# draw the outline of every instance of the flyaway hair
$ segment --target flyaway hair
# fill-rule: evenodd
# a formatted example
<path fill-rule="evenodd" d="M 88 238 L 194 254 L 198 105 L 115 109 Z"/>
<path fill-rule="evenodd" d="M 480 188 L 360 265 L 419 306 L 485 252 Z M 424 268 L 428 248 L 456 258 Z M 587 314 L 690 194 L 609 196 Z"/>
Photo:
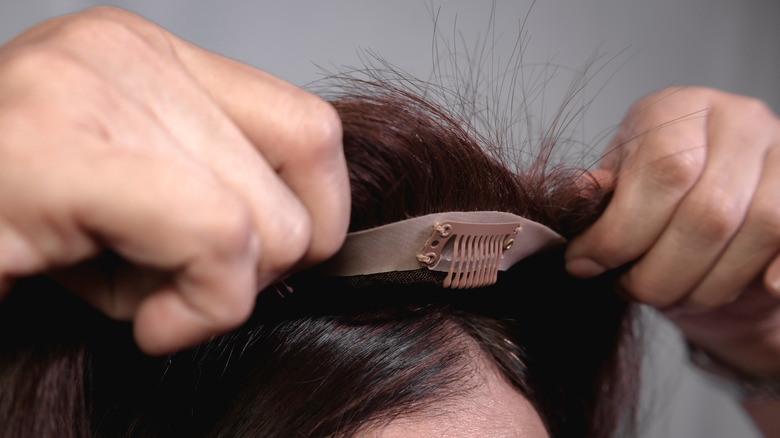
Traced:
<path fill-rule="evenodd" d="M 565 273 L 562 246 L 527 258 L 499 275 L 496 285 L 464 291 L 445 290 L 423 270 L 410 276 L 391 273 L 345 277 L 327 275 L 315 269 L 299 273 L 259 295 L 254 315 L 240 328 L 191 349 L 161 358 L 146 357 L 135 348 L 128 324 L 107 320 L 44 276 L 20 282 L 0 308 L 0 419 L 2 436 L 70 437 L 89 436 L 144 437 L 173 436 L 214 437 L 349 437 L 380 428 L 399 417 L 439 414 L 473 385 L 473 358 L 463 346 L 474 342 L 513 387 L 532 401 L 552 437 L 606 437 L 630 433 L 637 390 L 636 345 L 632 337 L 632 307 L 614 293 L 611 277 L 577 281 Z M 585 198 L 575 180 L 583 171 L 552 166 L 546 161 L 549 151 L 540 149 L 537 160 L 515 174 L 497 152 L 501 144 L 486 144 L 469 123 L 427 98 L 432 89 L 420 83 L 414 88 L 377 76 L 362 79 L 342 78 L 329 98 L 341 116 L 352 192 L 351 232 L 429 214 L 456 211 L 498 211 L 512 213 L 543 224 L 569 239 L 582 231 L 602 212 L 607 194 L 592 186 Z"/>

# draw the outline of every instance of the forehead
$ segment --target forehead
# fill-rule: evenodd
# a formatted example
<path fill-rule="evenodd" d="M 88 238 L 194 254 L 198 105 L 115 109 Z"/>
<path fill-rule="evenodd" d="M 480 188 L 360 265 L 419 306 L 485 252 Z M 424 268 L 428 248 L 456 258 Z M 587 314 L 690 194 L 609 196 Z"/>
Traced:
<path fill-rule="evenodd" d="M 475 371 L 474 380 L 467 383 L 472 386 L 461 396 L 448 400 L 442 409 L 427 410 L 423 413 L 408 417 L 400 417 L 392 421 L 384 427 L 360 436 L 374 438 L 473 438 L 477 437 L 504 438 L 550 438 L 539 415 L 530 402 L 505 379 L 495 367 L 484 355 L 477 353 L 472 356 L 475 362 Z"/>

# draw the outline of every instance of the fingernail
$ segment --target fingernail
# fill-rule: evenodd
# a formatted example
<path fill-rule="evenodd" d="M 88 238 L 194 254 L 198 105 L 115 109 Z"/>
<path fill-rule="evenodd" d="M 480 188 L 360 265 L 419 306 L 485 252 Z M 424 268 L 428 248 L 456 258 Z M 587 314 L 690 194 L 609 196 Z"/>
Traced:
<path fill-rule="evenodd" d="M 604 273 L 607 269 L 591 259 L 585 258 L 576 258 L 566 262 L 566 270 L 573 276 L 580 278 L 588 278 L 595 277 Z"/>

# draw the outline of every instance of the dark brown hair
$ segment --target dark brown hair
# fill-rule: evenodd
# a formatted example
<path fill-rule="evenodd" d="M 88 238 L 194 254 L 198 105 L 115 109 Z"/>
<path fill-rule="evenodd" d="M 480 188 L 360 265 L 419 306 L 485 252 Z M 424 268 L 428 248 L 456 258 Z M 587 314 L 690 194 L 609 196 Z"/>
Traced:
<path fill-rule="evenodd" d="M 253 317 L 241 328 L 191 349 L 163 358 L 145 357 L 135 348 L 127 325 L 103 318 L 44 277 L 22 281 L 0 307 L 0 418 L 4 436 L 340 436 L 351 436 L 404 415 L 426 414 L 467 390 L 473 370 L 462 346 L 465 338 L 475 341 L 511 384 L 532 401 L 553 437 L 608 437 L 630 426 L 635 398 L 635 355 L 631 334 L 631 307 L 613 292 L 610 277 L 581 281 L 567 275 L 563 266 L 563 248 L 531 257 L 500 276 L 496 286 L 456 292 L 434 287 L 422 273 L 419 280 L 380 275 L 346 279 L 326 277 L 311 269 L 261 293 Z M 493 210 L 512 212 L 545 224 L 567 237 L 576 235 L 596 219 L 605 201 L 596 189 L 584 198 L 574 180 L 581 172 L 549 166 L 548 142 L 540 148 L 537 160 L 518 175 L 490 151 L 502 145 L 488 144 L 471 129 L 471 125 L 406 88 L 374 78 L 370 81 L 349 79 L 332 101 L 341 116 L 353 197 L 351 231 L 435 212 Z"/>

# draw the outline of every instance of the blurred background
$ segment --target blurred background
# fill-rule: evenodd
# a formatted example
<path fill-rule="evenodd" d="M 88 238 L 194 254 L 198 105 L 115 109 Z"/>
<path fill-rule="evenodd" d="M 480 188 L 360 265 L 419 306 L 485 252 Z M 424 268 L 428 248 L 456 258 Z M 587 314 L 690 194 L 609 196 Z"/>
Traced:
<path fill-rule="evenodd" d="M 82 0 L 4 0 L 0 5 L 0 42 L 5 41 L 38 21 L 101 4 L 115 5 L 140 14 L 199 46 L 263 69 L 302 87 L 322 77 L 322 70 L 337 71 L 344 66 L 360 67 L 369 53 L 375 53 L 399 69 L 425 81 L 432 78 L 434 65 L 464 68 L 476 64 L 490 79 L 505 71 L 523 71 L 517 88 L 525 98 L 525 114 L 539 130 L 545 128 L 573 83 L 585 85 L 574 101 L 575 108 L 588 107 L 564 135 L 582 148 L 571 155 L 577 164 L 589 165 L 602 149 L 632 103 L 645 94 L 670 85 L 703 85 L 760 98 L 780 113 L 780 3 L 775 0 L 657 0 L 652 2 L 635 0 L 506 0 L 486 1 L 462 0 L 383 0 L 285 1 L 234 0 L 228 1 L 147 0 L 102 2 Z M 681 437 L 704 438 L 759 437 L 736 404 L 723 390 L 713 387 L 685 364 L 685 355 L 675 330 L 650 311 L 646 312 L 648 341 L 641 422 L 642 438 Z M 497 94 L 510 91 L 502 87 Z"/>

